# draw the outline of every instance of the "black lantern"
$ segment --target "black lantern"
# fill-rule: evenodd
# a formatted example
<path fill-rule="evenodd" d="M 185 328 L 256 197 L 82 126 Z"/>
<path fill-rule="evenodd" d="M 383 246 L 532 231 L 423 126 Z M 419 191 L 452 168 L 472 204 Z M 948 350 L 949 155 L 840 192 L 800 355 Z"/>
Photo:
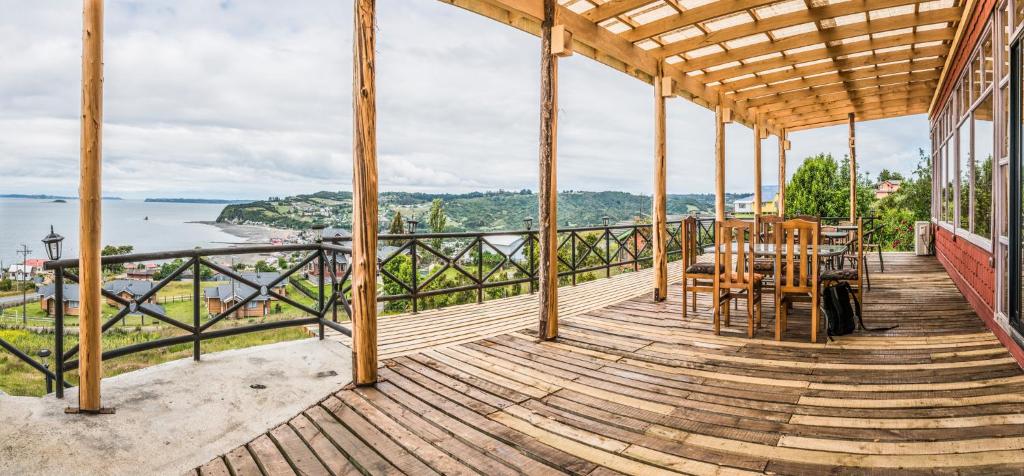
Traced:
<path fill-rule="evenodd" d="M 610 217 L 606 215 L 603 218 L 603 223 L 605 227 L 608 227 L 609 225 Z"/>
<path fill-rule="evenodd" d="M 533 219 L 532 217 L 527 217 L 523 220 L 526 230 L 528 231 L 532 229 Z"/>
<path fill-rule="evenodd" d="M 42 241 L 46 248 L 47 255 L 50 260 L 59 260 L 62 252 L 62 242 L 64 237 L 54 232 L 52 224 L 51 226 L 51 231 Z"/>
<path fill-rule="evenodd" d="M 311 228 L 314 235 L 315 242 L 321 242 L 323 237 L 323 231 L 327 226 L 321 223 L 313 224 Z"/>
<path fill-rule="evenodd" d="M 407 220 L 406 225 L 407 223 L 407 233 L 410 234 L 415 234 L 418 226 L 418 221 L 413 218 Z"/>

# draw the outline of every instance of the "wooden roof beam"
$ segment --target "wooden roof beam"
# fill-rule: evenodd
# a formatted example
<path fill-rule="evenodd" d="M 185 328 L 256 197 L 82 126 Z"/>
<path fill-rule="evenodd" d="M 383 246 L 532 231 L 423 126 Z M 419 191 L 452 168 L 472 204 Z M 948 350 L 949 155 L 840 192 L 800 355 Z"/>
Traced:
<path fill-rule="evenodd" d="M 862 122 L 868 120 L 902 116 L 903 115 L 918 114 L 927 112 L 928 104 L 924 101 L 908 104 L 901 103 L 892 105 L 862 110 L 856 113 L 858 122 Z M 813 125 L 817 127 L 823 127 L 823 124 L 848 120 L 848 113 L 853 111 L 835 111 L 835 114 L 822 115 L 818 116 L 811 116 L 785 123 L 786 130 L 790 131 L 796 129 Z"/>
<path fill-rule="evenodd" d="M 825 115 L 830 115 L 842 112 L 856 112 L 873 108 L 887 107 L 897 104 L 913 104 L 926 98 L 930 99 L 930 95 L 925 92 L 919 92 L 912 95 L 896 95 L 867 98 L 842 102 L 838 101 L 830 105 L 815 108 L 809 106 L 805 109 L 784 112 L 773 117 L 778 122 L 783 124 L 810 117 L 815 117 Z"/>
<path fill-rule="evenodd" d="M 556 6 L 556 23 L 564 25 L 572 33 L 575 52 L 591 58 L 649 83 L 653 82 L 660 59 L 602 27 L 562 6 Z M 540 18 L 542 14 L 542 0 L 440 0 L 497 20 L 537 36 L 540 32 Z M 676 65 L 664 65 L 665 76 L 673 78 L 677 87 L 677 94 L 690 99 L 695 103 L 713 109 L 719 102 L 719 89 L 706 86 L 702 81 L 686 76 Z M 735 112 L 739 123 L 750 126 L 751 122 L 745 106 L 736 104 L 731 98 L 725 98 L 724 105 Z M 776 133 L 775 127 L 770 127 L 771 133 Z"/>
<path fill-rule="evenodd" d="M 923 94 L 929 94 L 933 92 L 935 83 L 920 82 L 913 85 L 906 85 L 879 87 L 858 90 L 846 91 L 819 96 L 810 97 L 806 99 L 770 105 L 775 107 L 762 106 L 756 110 L 765 117 L 778 117 L 794 112 L 805 112 L 815 109 L 825 108 L 835 105 L 839 105 L 852 101 L 872 101 L 882 98 L 894 99 Z"/>
<path fill-rule="evenodd" d="M 816 97 L 825 94 L 837 93 L 893 85 L 903 86 L 917 82 L 936 81 L 937 74 L 925 75 L 918 73 L 904 73 L 895 75 L 857 81 L 850 83 L 837 83 L 813 87 L 808 90 L 801 90 L 750 99 L 742 101 L 745 106 L 762 108 L 762 106 Z"/>
<path fill-rule="evenodd" d="M 696 77 L 708 83 L 761 72 L 818 60 L 901 46 L 909 46 L 919 43 L 948 40 L 952 38 L 952 32 L 947 29 L 941 30 L 932 30 L 916 33 L 910 33 L 860 41 L 837 46 L 833 48 L 823 48 L 791 54 L 775 58 L 712 71 Z"/>
<path fill-rule="evenodd" d="M 922 88 L 910 92 L 900 93 L 894 93 L 861 97 L 852 97 L 849 99 L 841 99 L 774 111 L 771 116 L 773 118 L 784 123 L 791 117 L 811 113 L 817 111 L 828 111 L 833 109 L 851 106 L 864 106 L 877 104 L 911 100 L 931 96 L 932 90 Z"/>
<path fill-rule="evenodd" d="M 815 86 L 839 82 L 852 82 L 859 79 L 874 78 L 891 74 L 921 72 L 934 72 L 937 78 L 939 68 L 943 67 L 944 61 L 940 58 L 934 58 L 920 61 L 899 63 L 855 70 L 832 73 L 782 82 L 759 88 L 741 91 L 731 95 L 734 100 L 740 100 L 791 91 L 804 89 Z"/>
<path fill-rule="evenodd" d="M 773 53 L 780 53 L 788 50 L 841 40 L 860 36 L 910 28 L 917 26 L 959 20 L 961 10 L 958 6 L 919 13 L 902 15 L 801 34 L 775 41 L 755 44 L 692 59 L 676 65 L 686 72 L 694 71 L 732 62 Z M 658 55 L 658 49 L 653 49 L 651 54 Z"/>
<path fill-rule="evenodd" d="M 909 49 L 876 54 L 865 55 L 832 62 L 823 62 L 801 67 L 739 80 L 723 84 L 723 89 L 736 90 L 746 88 L 760 84 L 770 84 L 792 79 L 833 71 L 843 71 L 875 65 L 911 60 L 917 58 L 944 57 L 946 53 L 946 48 L 940 45 L 915 50 Z"/>
<path fill-rule="evenodd" d="M 857 0 L 851 2 L 815 7 L 800 11 L 779 15 L 715 31 L 703 36 L 685 39 L 665 45 L 659 49 L 657 54 L 667 57 L 704 47 L 784 28 L 862 12 L 917 3 L 917 0 Z M 624 38 L 634 41 L 643 40 L 634 33 L 638 30 L 631 30 L 621 34 Z"/>
<path fill-rule="evenodd" d="M 693 26 L 717 18 L 737 13 L 773 3 L 777 3 L 781 0 L 718 0 L 705 5 L 699 6 L 675 15 L 656 20 L 620 34 L 623 38 L 633 42 L 651 38 L 672 31 Z"/>

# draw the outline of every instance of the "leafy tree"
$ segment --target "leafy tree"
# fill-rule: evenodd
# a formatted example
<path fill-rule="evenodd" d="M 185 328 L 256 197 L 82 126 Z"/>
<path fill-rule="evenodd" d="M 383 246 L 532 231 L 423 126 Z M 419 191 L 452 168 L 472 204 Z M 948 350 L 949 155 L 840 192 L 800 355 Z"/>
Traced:
<path fill-rule="evenodd" d="M 101 256 L 113 256 L 124 255 L 132 253 L 134 249 L 132 245 L 122 245 L 118 246 L 108 245 L 101 250 Z M 103 267 L 105 272 L 115 274 L 119 274 L 125 272 L 125 266 L 122 264 L 110 264 Z"/>
<path fill-rule="evenodd" d="M 231 268 L 235 271 L 243 271 L 248 268 L 246 264 L 241 262 L 237 262 L 237 263 L 232 264 Z"/>
<path fill-rule="evenodd" d="M 260 260 L 255 263 L 254 268 L 256 272 L 271 272 L 275 271 L 275 268 L 264 260 Z"/>
<path fill-rule="evenodd" d="M 447 218 L 444 207 L 444 203 L 441 198 L 437 198 L 432 201 L 429 218 L 429 223 L 431 231 L 435 233 L 441 233 L 445 231 L 447 222 Z"/>
<path fill-rule="evenodd" d="M 8 278 L 3 278 L 5 279 L 0 280 L 0 291 L 11 291 L 13 288 L 13 282 L 12 280 Z"/>
<path fill-rule="evenodd" d="M 156 280 L 162 280 L 169 276 L 184 264 L 184 262 L 181 257 L 170 262 L 163 263 L 154 275 L 153 278 Z"/>
<path fill-rule="evenodd" d="M 279 257 L 277 261 L 277 265 L 279 269 L 284 270 L 285 270 L 289 267 L 289 263 L 287 259 L 283 257 Z"/>
<path fill-rule="evenodd" d="M 889 180 L 901 181 L 905 180 L 904 176 L 900 173 L 895 171 L 890 171 L 889 169 L 883 168 L 881 172 L 879 173 L 878 178 L 879 183 Z"/>
<path fill-rule="evenodd" d="M 399 235 L 405 233 L 404 226 L 404 220 L 402 215 L 400 211 L 396 211 L 394 216 L 389 225 L 388 233 L 390 234 Z M 390 240 L 390 246 L 401 246 L 403 240 Z"/>
<path fill-rule="evenodd" d="M 785 207 L 787 212 L 792 215 L 841 216 L 847 212 L 843 207 L 844 201 L 848 204 L 848 198 L 842 199 L 845 191 L 844 183 L 840 178 L 839 164 L 828 154 L 820 154 L 804 160 L 786 187 Z"/>

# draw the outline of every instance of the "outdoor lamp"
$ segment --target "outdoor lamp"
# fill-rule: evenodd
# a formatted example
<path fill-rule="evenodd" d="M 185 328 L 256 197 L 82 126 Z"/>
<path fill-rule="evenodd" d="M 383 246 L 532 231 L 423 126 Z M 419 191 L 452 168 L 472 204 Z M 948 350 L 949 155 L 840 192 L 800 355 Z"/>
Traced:
<path fill-rule="evenodd" d="M 47 255 L 50 260 L 59 260 L 61 256 L 63 236 L 55 233 L 51 224 L 51 231 L 42 241 L 46 248 Z"/>
<path fill-rule="evenodd" d="M 608 227 L 609 225 L 610 217 L 606 215 L 603 218 L 603 223 L 605 227 Z"/>
<path fill-rule="evenodd" d="M 316 242 L 322 242 L 323 232 L 326 226 L 322 223 L 319 223 L 312 225 L 311 229 L 312 229 L 314 234 L 314 238 Z"/>
<path fill-rule="evenodd" d="M 407 233 L 410 234 L 415 234 L 418 226 L 418 221 L 412 218 L 407 220 Z"/>
<path fill-rule="evenodd" d="M 523 220 L 526 230 L 528 231 L 532 229 L 533 219 L 532 217 L 527 217 Z"/>

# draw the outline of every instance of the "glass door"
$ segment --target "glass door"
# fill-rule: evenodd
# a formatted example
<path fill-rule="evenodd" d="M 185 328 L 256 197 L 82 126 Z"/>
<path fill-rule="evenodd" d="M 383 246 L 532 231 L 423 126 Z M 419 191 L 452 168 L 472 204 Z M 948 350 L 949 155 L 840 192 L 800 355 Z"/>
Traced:
<path fill-rule="evenodd" d="M 1024 322 L 1022 304 L 1024 293 L 1024 285 L 1022 261 L 1024 257 L 1024 194 L 1024 181 L 1022 175 L 1024 156 L 1022 152 L 1022 136 L 1024 136 L 1024 118 L 1022 104 L 1024 97 L 1022 81 L 1024 77 L 1024 64 L 1022 64 L 1022 43 L 1024 43 L 1024 33 L 1019 32 L 1010 44 L 1010 118 L 1008 130 L 1010 137 L 1010 193 L 1009 200 L 1011 208 L 1010 239 L 1010 312 L 1009 319 L 1012 326 L 1024 335 Z"/>

